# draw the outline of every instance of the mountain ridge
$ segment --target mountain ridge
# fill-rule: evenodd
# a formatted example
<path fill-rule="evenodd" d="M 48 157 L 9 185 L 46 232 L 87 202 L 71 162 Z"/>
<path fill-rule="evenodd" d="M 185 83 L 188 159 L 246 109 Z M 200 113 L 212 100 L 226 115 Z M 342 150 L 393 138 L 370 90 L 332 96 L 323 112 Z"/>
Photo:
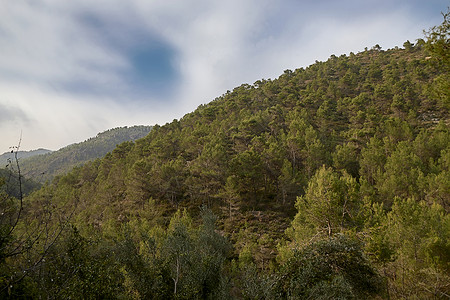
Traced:
<path fill-rule="evenodd" d="M 30 157 L 23 157 L 19 156 L 22 174 L 26 177 L 42 183 L 48 180 L 52 180 L 55 176 L 64 174 L 74 167 L 79 166 L 89 161 L 100 158 L 114 149 L 117 145 L 127 141 L 134 141 L 148 134 L 153 126 L 136 125 L 136 126 L 117 127 L 99 133 L 94 137 L 89 138 L 82 142 L 71 144 L 58 150 L 40 154 Z"/>
<path fill-rule="evenodd" d="M 19 159 L 23 159 L 38 155 L 41 155 L 53 152 L 52 150 L 41 148 L 38 149 L 26 151 L 21 150 L 17 152 L 17 156 Z M 0 155 L 0 161 L 3 165 L 4 162 L 5 164 L 10 160 L 14 159 L 15 157 L 14 151 L 10 151 L 4 153 Z"/>

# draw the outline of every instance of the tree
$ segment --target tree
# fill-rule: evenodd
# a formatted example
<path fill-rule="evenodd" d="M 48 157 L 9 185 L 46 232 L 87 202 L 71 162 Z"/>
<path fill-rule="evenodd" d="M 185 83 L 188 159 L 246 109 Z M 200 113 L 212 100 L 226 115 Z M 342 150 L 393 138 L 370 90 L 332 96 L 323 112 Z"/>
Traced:
<path fill-rule="evenodd" d="M 265 186 L 264 183 L 264 169 L 262 160 L 260 154 L 252 149 L 250 150 L 246 150 L 236 155 L 230 162 L 233 173 L 237 178 L 237 182 L 240 195 L 244 197 L 246 196 L 255 203 L 258 203 L 262 196 L 263 191 Z"/>
<path fill-rule="evenodd" d="M 201 201 L 201 205 L 208 205 L 209 207 L 215 202 L 211 201 L 219 197 L 218 192 L 223 187 L 227 173 L 224 171 L 227 170 L 229 157 L 228 152 L 230 151 L 226 136 L 220 135 L 215 137 L 202 148 L 200 154 L 193 160 L 189 162 L 189 167 L 190 173 L 186 180 L 186 188 L 191 201 Z"/>
<path fill-rule="evenodd" d="M 450 260 L 450 218 L 439 204 L 428 205 L 424 202 L 419 202 L 413 199 L 403 199 L 396 197 L 393 203 L 391 211 L 384 213 L 380 205 L 375 205 L 370 221 L 367 249 L 379 263 L 388 280 L 391 297 L 398 298 L 443 298 L 448 297 L 450 290 L 449 282 Z"/>
<path fill-rule="evenodd" d="M 344 235 L 336 235 L 333 237 L 316 241 L 300 249 L 295 251 L 293 257 L 281 266 L 278 282 L 275 287 L 276 298 L 295 299 L 366 299 L 373 296 L 379 295 L 383 295 L 383 280 L 376 270 L 365 256 L 362 248 L 361 243 Z"/>
<path fill-rule="evenodd" d="M 152 166 L 151 173 L 152 177 L 150 182 L 151 190 L 157 199 L 167 199 L 173 206 L 178 207 L 179 202 L 183 200 L 185 189 L 185 180 L 187 171 L 185 167 L 186 163 L 181 156 L 176 159 L 165 161 L 154 161 Z"/>
<path fill-rule="evenodd" d="M 185 211 L 182 215 L 179 210 L 173 217 L 167 231 L 167 236 L 161 246 L 161 255 L 173 281 L 173 298 L 180 299 L 205 298 L 227 292 L 223 290 L 226 286 L 223 271 L 223 267 L 225 260 L 230 250 L 230 246 L 225 238 L 217 233 L 215 229 L 216 216 L 209 210 L 203 207 L 201 212 L 203 223 L 199 228 L 194 229 L 190 218 Z"/>
<path fill-rule="evenodd" d="M 424 176 L 422 169 L 423 168 L 423 164 L 419 157 L 413 153 L 410 143 L 404 142 L 400 142 L 392 155 L 388 157 L 384 168 L 384 172 L 380 177 L 381 179 L 377 187 L 386 204 L 390 205 L 394 196 L 405 197 L 403 198 L 414 196 L 420 199 L 421 195 L 420 182 Z"/>
<path fill-rule="evenodd" d="M 383 142 L 379 139 L 373 137 L 361 151 L 361 159 L 359 160 L 360 168 L 359 172 L 361 176 L 365 178 L 369 183 L 369 184 L 374 185 L 379 176 L 382 172 L 386 159 L 385 151 Z"/>
<path fill-rule="evenodd" d="M 426 39 L 427 39 L 425 46 L 427 50 L 431 53 L 431 62 L 437 65 L 444 72 L 434 80 L 434 87 L 436 92 L 436 96 L 439 100 L 439 105 L 448 111 L 450 108 L 450 39 L 450 6 L 445 14 L 443 13 L 444 20 L 441 25 L 432 27 L 429 31 L 425 32 Z"/>
<path fill-rule="evenodd" d="M 61 234 L 65 229 L 70 218 L 70 214 L 66 216 L 61 216 L 52 206 L 47 203 L 37 207 L 32 216 L 29 213 L 25 214 L 25 209 L 23 189 L 23 178 L 21 172 L 18 155 L 21 142 L 21 138 L 17 146 L 13 148 L 12 153 L 14 153 L 14 162 L 10 161 L 10 167 L 15 166 L 17 174 L 17 183 L 18 198 L 12 197 L 1 189 L 0 190 L 0 297 L 4 298 L 25 297 L 29 296 L 30 289 L 27 286 L 33 273 L 38 270 L 53 247 L 58 241 Z M 4 184 L 4 180 L 0 179 L 0 184 Z"/>
<path fill-rule="evenodd" d="M 228 216 L 229 223 L 233 222 L 236 215 L 238 215 L 242 202 L 238 192 L 238 188 L 237 179 L 235 175 L 231 175 L 233 176 L 228 177 L 222 191 L 218 195 L 224 200 L 225 204 L 223 208 L 224 214 Z"/>
<path fill-rule="evenodd" d="M 359 178 L 359 168 L 360 170 L 359 161 L 359 150 L 356 144 L 352 143 L 348 143 L 341 145 L 337 145 L 335 150 L 332 155 L 333 159 L 333 165 L 339 170 L 343 170 L 355 178 Z"/>
<path fill-rule="evenodd" d="M 450 209 L 450 150 L 446 149 L 441 151 L 441 156 L 438 161 L 437 165 L 438 169 L 436 173 L 432 173 L 427 176 L 427 183 L 426 194 L 425 198 L 429 204 L 435 203 L 439 203 L 447 213 Z"/>
<path fill-rule="evenodd" d="M 291 163 L 288 159 L 284 159 L 282 167 L 280 171 L 281 174 L 278 177 L 278 185 L 279 191 L 281 195 L 283 205 L 291 199 L 295 199 L 295 197 L 301 190 L 301 182 L 299 174 L 294 171 Z"/>
<path fill-rule="evenodd" d="M 355 179 L 347 174 L 341 176 L 330 168 L 323 166 L 316 173 L 309 182 L 305 195 L 297 198 L 296 207 L 298 212 L 293 221 L 291 226 L 286 232 L 293 242 L 302 245 L 309 242 L 310 239 L 325 236 L 331 237 L 335 234 L 357 226 L 359 215 L 359 207 L 361 204 L 359 197 L 359 186 Z"/>
<path fill-rule="evenodd" d="M 407 41 L 403 43 L 403 47 L 409 52 L 413 50 L 414 46 L 414 44 L 412 44 L 408 39 Z"/>
<path fill-rule="evenodd" d="M 168 234 L 163 246 L 163 250 L 166 256 L 166 263 L 169 267 L 171 277 L 173 281 L 173 293 L 174 297 L 181 297 L 186 298 L 190 295 L 196 293 L 195 288 L 195 283 L 190 281 L 194 279 L 190 276 L 190 266 L 193 266 L 193 242 L 188 232 L 188 227 L 181 221 L 180 217 L 176 215 L 171 221 Z"/>
<path fill-rule="evenodd" d="M 200 295 L 204 298 L 209 297 L 217 299 L 221 295 L 228 297 L 227 283 L 228 279 L 224 268 L 226 260 L 230 255 L 232 247 L 228 240 L 216 231 L 217 216 L 210 210 L 205 207 L 201 207 L 202 224 L 197 230 L 195 241 L 195 252 L 199 254 L 200 261 L 197 264 L 198 268 L 196 276 L 200 283 Z"/>
<path fill-rule="evenodd" d="M 165 233 L 163 229 L 155 226 L 149 230 L 145 225 L 141 223 L 129 222 L 122 227 L 113 250 L 115 253 L 114 257 L 121 267 L 123 279 L 124 293 L 130 298 L 153 299 L 167 299 L 173 297 L 173 281 L 170 276 L 170 271 L 164 264 L 164 257 L 159 256 L 161 249 L 162 241 L 165 237 Z"/>
<path fill-rule="evenodd" d="M 440 61 L 440 63 L 444 65 L 446 69 L 450 68 L 450 50 L 449 46 L 450 42 L 450 8 L 448 8 L 446 13 L 442 14 L 444 18 L 443 22 L 438 26 L 433 26 L 429 31 L 425 31 L 426 43 L 426 48 L 434 55 L 436 55 L 435 59 Z"/>
<path fill-rule="evenodd" d="M 313 127 L 313 126 L 307 123 L 303 114 L 307 113 L 304 111 L 299 112 L 293 111 L 288 116 L 290 120 L 289 129 L 286 139 L 288 150 L 293 167 L 295 170 L 299 170 L 303 169 L 308 177 L 311 177 L 317 169 L 326 161 L 325 148 L 319 137 L 318 133 Z"/>
<path fill-rule="evenodd" d="M 110 255 L 109 246 L 107 243 L 91 238 L 89 239 L 82 236 L 76 227 L 72 226 L 61 237 L 57 244 L 53 245 L 47 255 L 45 260 L 40 265 L 37 271 L 32 274 L 31 278 L 35 287 L 34 293 L 33 297 L 40 297 L 50 299 L 68 299 L 72 298 L 95 299 L 112 299 L 116 298 L 123 293 L 122 278 L 119 268 L 118 262 L 114 256 Z"/>

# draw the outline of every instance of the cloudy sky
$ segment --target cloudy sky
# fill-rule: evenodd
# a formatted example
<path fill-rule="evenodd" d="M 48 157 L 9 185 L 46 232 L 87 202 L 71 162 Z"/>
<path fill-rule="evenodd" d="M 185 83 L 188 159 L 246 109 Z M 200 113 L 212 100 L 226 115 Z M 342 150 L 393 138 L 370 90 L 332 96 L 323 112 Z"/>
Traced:
<path fill-rule="evenodd" d="M 400 46 L 407 40 L 413 41 L 424 36 L 422 31 L 442 22 L 441 12 L 446 11 L 450 2 L 446 0 L 220 0 L 82 0 L 72 1 L 50 0 L 0 0 L 0 154 L 17 144 L 22 134 L 21 150 L 29 150 L 41 147 L 56 150 L 71 143 L 80 142 L 105 130 L 120 126 L 163 124 L 176 119 L 243 83 L 251 84 L 260 79 L 277 78 L 285 70 L 308 66 L 316 60 L 325 60 L 331 55 L 355 53 L 378 44 L 384 49 Z"/>

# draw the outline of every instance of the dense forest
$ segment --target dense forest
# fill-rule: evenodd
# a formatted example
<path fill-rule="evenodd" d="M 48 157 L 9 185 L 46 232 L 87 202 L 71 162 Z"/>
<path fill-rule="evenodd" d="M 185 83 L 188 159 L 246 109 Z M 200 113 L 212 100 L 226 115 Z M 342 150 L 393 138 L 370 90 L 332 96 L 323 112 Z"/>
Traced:
<path fill-rule="evenodd" d="M 0 242 L 0 294 L 2 298 L 205 299 L 411 299 L 447 299 L 450 294 L 450 134 L 449 130 L 450 88 L 449 13 L 442 24 L 431 29 L 415 43 L 407 41 L 399 48 L 384 50 L 378 45 L 357 54 L 334 56 L 305 68 L 285 71 L 277 80 L 258 80 L 252 85 L 244 84 L 177 120 L 162 126 L 154 126 L 145 138 L 120 144 L 105 156 L 56 178 L 25 198 L 12 198 L 1 191 Z"/>

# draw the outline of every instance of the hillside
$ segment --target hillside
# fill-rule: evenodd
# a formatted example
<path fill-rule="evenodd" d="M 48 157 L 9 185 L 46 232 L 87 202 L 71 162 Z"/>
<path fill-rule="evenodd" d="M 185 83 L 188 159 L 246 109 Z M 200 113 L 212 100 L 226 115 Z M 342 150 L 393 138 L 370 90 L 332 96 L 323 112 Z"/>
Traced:
<path fill-rule="evenodd" d="M 32 192 L 42 187 L 42 185 L 34 181 L 27 178 L 22 178 L 22 186 L 20 191 L 19 187 L 17 183 L 18 179 L 17 173 L 12 171 L 8 168 L 4 169 L 0 169 L 0 189 L 10 196 L 20 199 L 20 193 L 21 191 L 24 197 L 28 195 Z"/>
<path fill-rule="evenodd" d="M 177 120 L 162 126 L 154 126 L 148 135 L 138 140 L 121 143 L 102 158 L 75 168 L 26 198 L 24 231 L 29 230 L 28 222 L 45 232 L 42 245 L 36 245 L 30 256 L 40 263 L 45 254 L 45 262 L 32 265 L 21 288 L 36 293 L 64 298 L 88 296 L 96 298 L 213 299 L 291 299 L 314 298 L 328 299 L 407 298 L 443 298 L 450 294 L 450 216 L 450 147 L 448 29 L 448 13 L 444 23 L 424 40 L 419 39 L 416 44 L 405 42 L 402 48 L 382 50 L 378 45 L 361 53 L 329 57 L 327 61 L 291 71 L 287 70 L 277 79 L 260 80 L 251 85 L 244 84 Z M 15 267 L 25 269 L 27 262 L 18 258 Z"/>
<path fill-rule="evenodd" d="M 45 149 L 40 148 L 40 149 L 28 151 L 19 151 L 17 152 L 17 156 L 19 159 L 23 159 L 28 158 L 39 155 L 47 154 L 52 152 L 51 150 Z M 0 155 L 0 163 L 6 165 L 8 162 L 8 160 L 13 160 L 14 158 L 14 153 L 8 152 L 6 152 Z"/>
<path fill-rule="evenodd" d="M 399 155 L 400 147 L 410 146 L 406 151 L 417 154 L 421 171 L 425 177 L 436 171 L 430 160 L 436 165 L 447 145 L 444 140 L 435 145 L 420 145 L 426 149 L 414 150 L 416 138 L 431 143 L 436 132 L 447 132 L 448 120 L 448 106 L 432 96 L 433 81 L 440 73 L 426 61 L 426 55 L 420 43 L 412 49 L 370 50 L 348 56 L 332 57 L 326 62 L 319 62 L 305 69 L 287 71 L 276 80 L 261 80 L 252 85 L 245 84 L 174 122 L 161 126 L 155 126 L 149 135 L 133 143 L 123 143 L 101 160 L 76 170 L 55 184 L 55 188 L 68 182 L 82 182 L 79 192 L 88 189 L 96 194 L 97 204 L 104 202 L 117 204 L 117 211 L 111 211 L 112 216 L 125 213 L 126 219 L 140 209 L 139 203 L 146 203 L 150 198 L 174 208 L 181 206 L 197 207 L 203 203 L 218 209 L 227 203 L 231 193 L 235 206 L 244 211 L 264 211 L 267 206 L 284 213 L 291 214 L 296 197 L 303 194 L 311 178 L 322 165 L 329 166 L 340 172 L 346 172 L 359 180 L 362 176 L 369 183 L 381 202 L 397 196 L 425 198 L 425 194 L 410 189 L 402 185 L 397 187 L 398 191 L 385 191 L 391 174 L 382 176 L 377 170 L 386 170 L 390 155 Z M 377 161 L 369 161 L 368 151 L 381 151 L 384 157 Z M 100 222 L 98 213 L 92 210 L 88 222 Z M 104 212 L 101 218 L 110 218 Z M 409 180 L 417 180 L 417 174 Z"/>
<path fill-rule="evenodd" d="M 147 135 L 151 131 L 151 126 L 134 126 L 132 127 L 122 127 L 111 129 L 101 133 L 94 137 L 82 142 L 70 145 L 53 152 L 42 155 L 30 157 L 23 157 L 20 162 L 21 164 L 22 174 L 28 178 L 32 178 L 36 181 L 43 183 L 48 180 L 52 180 L 56 176 L 66 173 L 75 167 L 85 164 L 85 163 L 102 157 L 115 148 L 119 144 L 129 141 L 134 141 Z"/>

